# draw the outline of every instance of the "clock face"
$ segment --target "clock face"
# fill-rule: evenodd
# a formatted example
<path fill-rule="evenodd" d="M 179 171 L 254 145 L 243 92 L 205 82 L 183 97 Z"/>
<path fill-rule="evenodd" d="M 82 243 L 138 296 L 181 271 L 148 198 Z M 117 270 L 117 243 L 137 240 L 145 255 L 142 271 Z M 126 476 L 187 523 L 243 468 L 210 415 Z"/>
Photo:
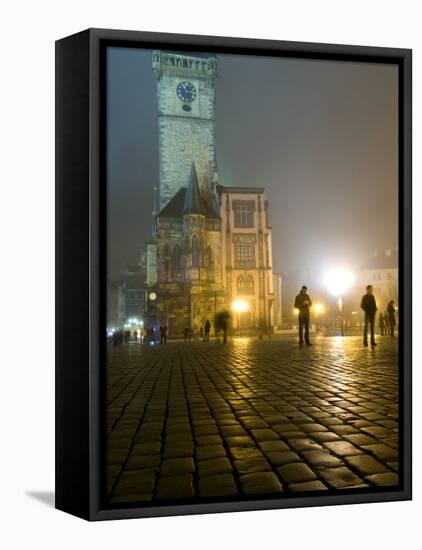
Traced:
<path fill-rule="evenodd" d="M 186 102 L 192 102 L 196 99 L 197 93 L 194 85 L 189 82 L 185 81 L 179 83 L 176 90 L 177 96 L 181 101 Z"/>
<path fill-rule="evenodd" d="M 157 294 L 154 292 L 150 292 L 149 294 L 149 298 L 151 301 L 155 301 L 157 297 Z"/>

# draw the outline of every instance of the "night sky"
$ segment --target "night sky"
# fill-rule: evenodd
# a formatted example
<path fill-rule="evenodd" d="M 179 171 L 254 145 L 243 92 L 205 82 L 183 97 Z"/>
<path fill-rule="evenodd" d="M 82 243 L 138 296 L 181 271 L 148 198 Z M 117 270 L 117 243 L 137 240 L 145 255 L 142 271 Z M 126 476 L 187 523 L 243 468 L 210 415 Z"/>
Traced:
<path fill-rule="evenodd" d="M 218 78 L 216 82 L 216 142 L 219 183 L 228 186 L 264 186 L 269 200 L 270 223 L 273 229 L 273 269 L 291 278 L 300 277 L 308 283 L 320 280 L 322 271 L 331 266 L 342 266 L 356 271 L 376 249 L 394 248 L 398 243 L 398 108 L 398 70 L 393 65 L 222 55 L 218 55 Z M 158 130 L 155 75 L 151 69 L 151 50 L 113 48 L 108 51 L 108 95 L 107 130 L 109 278 L 117 279 L 124 273 L 126 266 L 137 262 L 141 245 L 151 237 L 153 186 L 158 184 Z"/>

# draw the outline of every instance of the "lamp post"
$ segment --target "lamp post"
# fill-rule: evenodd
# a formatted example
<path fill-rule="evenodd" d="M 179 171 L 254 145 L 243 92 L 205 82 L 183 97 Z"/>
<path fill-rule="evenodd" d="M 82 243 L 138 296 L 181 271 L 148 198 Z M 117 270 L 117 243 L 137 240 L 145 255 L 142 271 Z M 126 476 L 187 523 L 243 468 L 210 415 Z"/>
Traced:
<path fill-rule="evenodd" d="M 341 322 L 341 336 L 344 336 L 344 296 L 354 283 L 354 275 L 349 271 L 341 269 L 335 269 L 327 273 L 325 277 L 325 283 L 328 289 L 337 299 L 338 306 Z"/>
<path fill-rule="evenodd" d="M 344 336 L 344 319 L 343 300 L 343 296 L 339 296 L 338 299 L 338 307 L 340 316 L 341 326 L 341 336 Z"/>
<path fill-rule="evenodd" d="M 316 333 L 319 333 L 320 328 L 319 327 L 318 320 L 320 315 L 321 315 L 325 312 L 325 308 L 323 304 L 321 303 L 315 303 L 312 307 L 313 311 L 315 315 L 315 323 Z"/>
<path fill-rule="evenodd" d="M 240 314 L 249 310 L 249 303 L 246 301 L 242 299 L 236 299 L 232 305 L 232 311 L 238 314 L 238 322 L 239 336 L 241 336 L 241 329 Z"/>

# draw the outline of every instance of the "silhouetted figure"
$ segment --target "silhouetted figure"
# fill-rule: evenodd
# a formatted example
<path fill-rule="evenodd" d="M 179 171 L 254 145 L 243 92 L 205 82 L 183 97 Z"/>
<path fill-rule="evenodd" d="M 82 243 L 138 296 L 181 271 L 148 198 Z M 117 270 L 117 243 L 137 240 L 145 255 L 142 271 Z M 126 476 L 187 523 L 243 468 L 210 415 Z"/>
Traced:
<path fill-rule="evenodd" d="M 395 312 L 394 302 L 392 299 L 387 306 L 388 319 L 389 319 L 390 334 L 394 339 L 395 335 L 394 332 L 396 323 Z"/>
<path fill-rule="evenodd" d="M 222 311 L 224 312 L 219 313 L 217 319 L 218 325 L 217 323 L 217 328 L 218 334 L 221 329 L 223 333 L 223 343 L 227 343 L 227 335 L 228 331 L 229 319 L 230 316 L 228 311 Z"/>
<path fill-rule="evenodd" d="M 160 326 L 160 344 L 166 344 L 166 342 L 167 326 L 162 324 Z"/>
<path fill-rule="evenodd" d="M 211 328 L 211 324 L 209 320 L 207 319 L 204 326 L 204 342 L 209 342 L 209 337 Z"/>
<path fill-rule="evenodd" d="M 299 342 L 302 346 L 305 340 L 306 345 L 311 346 L 309 335 L 310 313 L 310 309 L 312 302 L 307 292 L 307 286 L 302 286 L 300 293 L 296 297 L 294 307 L 299 311 L 298 315 L 299 333 Z M 303 336 L 303 330 L 305 334 Z"/>
<path fill-rule="evenodd" d="M 381 312 L 379 316 L 379 327 L 380 335 L 383 336 L 384 336 L 385 332 L 385 325 L 384 316 L 382 312 Z"/>
<path fill-rule="evenodd" d="M 376 346 L 374 330 L 375 330 L 375 317 L 377 309 L 375 298 L 373 295 L 373 288 L 371 284 L 366 287 L 366 294 L 362 296 L 361 305 L 361 309 L 365 312 L 365 316 L 364 331 L 363 340 L 364 346 L 368 347 L 368 325 L 370 328 L 371 346 Z"/>

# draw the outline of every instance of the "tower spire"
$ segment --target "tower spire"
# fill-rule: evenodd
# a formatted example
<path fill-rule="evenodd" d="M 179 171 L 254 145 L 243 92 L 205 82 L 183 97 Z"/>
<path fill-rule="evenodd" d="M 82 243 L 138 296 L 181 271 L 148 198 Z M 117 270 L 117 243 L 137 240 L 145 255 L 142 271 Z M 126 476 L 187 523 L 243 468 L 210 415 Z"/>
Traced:
<path fill-rule="evenodd" d="M 189 182 L 186 193 L 183 212 L 185 214 L 205 214 L 204 206 L 199 187 L 196 170 L 194 161 L 192 162 L 190 175 Z"/>

